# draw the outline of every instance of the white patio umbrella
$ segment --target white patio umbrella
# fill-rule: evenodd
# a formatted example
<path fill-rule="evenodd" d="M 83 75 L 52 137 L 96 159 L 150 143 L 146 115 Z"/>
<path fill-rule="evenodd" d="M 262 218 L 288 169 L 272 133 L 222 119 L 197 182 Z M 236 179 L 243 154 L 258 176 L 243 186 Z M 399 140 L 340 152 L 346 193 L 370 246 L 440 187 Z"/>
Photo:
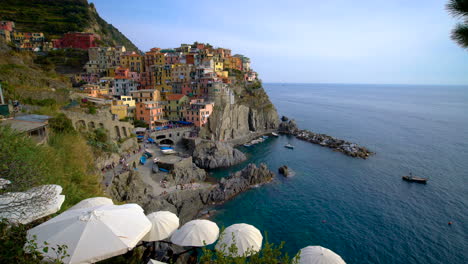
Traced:
<path fill-rule="evenodd" d="M 304 248 L 300 252 L 300 257 L 299 264 L 345 264 L 345 262 L 339 255 L 328 249 L 320 246 L 309 246 Z"/>
<path fill-rule="evenodd" d="M 151 259 L 150 259 L 148 263 L 146 264 L 166 264 L 166 263 Z"/>
<path fill-rule="evenodd" d="M 169 237 L 176 231 L 179 226 L 179 218 L 174 213 L 167 211 L 161 211 L 155 212 L 146 216 L 152 224 L 152 228 L 145 236 L 142 240 L 147 242 L 158 241 L 163 240 Z"/>
<path fill-rule="evenodd" d="M 77 209 L 88 208 L 103 205 L 114 205 L 113 200 L 105 197 L 92 197 L 94 198 L 89 198 L 81 201 L 70 208 L 67 210 L 75 210 Z"/>
<path fill-rule="evenodd" d="M 192 220 L 183 225 L 182 227 L 174 232 L 171 238 L 171 242 L 177 245 L 182 246 L 187 246 L 200 247 L 214 243 L 217 239 L 219 234 L 219 229 L 217 225 L 213 222 L 208 220 Z"/>
<path fill-rule="evenodd" d="M 4 218 L 13 223 L 17 223 L 26 224 L 38 219 L 57 212 L 59 211 L 65 199 L 65 195 L 60 195 L 62 191 L 62 187 L 58 185 L 40 185 L 42 186 L 35 187 L 24 192 L 10 192 L 0 195 L 0 219 Z"/>
<path fill-rule="evenodd" d="M 45 241 L 52 247 L 62 245 L 67 245 L 67 253 L 69 256 L 64 259 L 64 263 L 92 263 L 125 253 L 134 248 L 141 239 L 151 229 L 151 223 L 145 216 L 142 208 L 136 204 L 127 204 L 123 205 L 104 205 L 95 207 L 78 209 L 65 212 L 40 225 L 33 228 L 26 233 L 29 240 L 35 235 L 38 246 L 43 247 Z M 44 257 L 52 258 L 56 257 L 53 251 L 49 250 L 47 253 L 43 253 Z"/>
<path fill-rule="evenodd" d="M 215 247 L 216 250 L 221 251 L 226 255 L 233 255 L 234 257 L 247 256 L 259 251 L 261 249 L 262 243 L 263 238 L 259 230 L 253 226 L 248 224 L 235 224 L 226 228 L 222 233 L 220 239 L 217 243 Z M 229 249 L 233 243 L 237 248 L 237 252 L 234 254 L 229 252 Z"/>

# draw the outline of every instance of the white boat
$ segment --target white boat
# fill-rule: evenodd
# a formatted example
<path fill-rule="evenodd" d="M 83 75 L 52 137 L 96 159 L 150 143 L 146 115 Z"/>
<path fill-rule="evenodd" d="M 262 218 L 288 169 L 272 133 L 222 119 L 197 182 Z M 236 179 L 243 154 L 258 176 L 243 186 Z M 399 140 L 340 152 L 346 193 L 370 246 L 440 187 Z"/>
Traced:
<path fill-rule="evenodd" d="M 294 146 L 288 143 L 288 144 L 284 146 L 285 148 L 294 149 Z"/>
<path fill-rule="evenodd" d="M 247 147 L 251 147 L 253 145 L 249 144 L 245 144 L 242 146 Z"/>
<path fill-rule="evenodd" d="M 165 150 L 161 150 L 163 154 L 167 155 L 176 154 L 177 152 L 172 149 L 163 149 Z"/>
<path fill-rule="evenodd" d="M 274 132 L 270 133 L 273 135 L 271 136 L 278 137 L 280 136 L 276 133 Z"/>

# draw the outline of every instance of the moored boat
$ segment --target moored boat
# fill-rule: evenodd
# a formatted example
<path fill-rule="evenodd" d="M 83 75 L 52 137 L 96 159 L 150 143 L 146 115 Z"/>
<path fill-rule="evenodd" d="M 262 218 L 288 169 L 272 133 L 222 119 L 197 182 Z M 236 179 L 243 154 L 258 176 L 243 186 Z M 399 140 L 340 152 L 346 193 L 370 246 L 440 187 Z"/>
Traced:
<path fill-rule="evenodd" d="M 294 146 L 288 143 L 288 144 L 284 146 L 285 148 L 294 149 Z"/>
<path fill-rule="evenodd" d="M 178 154 L 177 153 L 177 152 L 172 149 L 164 149 L 162 150 L 161 150 L 164 155 Z"/>
<path fill-rule="evenodd" d="M 411 175 L 413 174 L 411 173 L 408 175 L 406 175 L 402 176 L 402 179 L 409 182 L 423 183 L 423 184 L 427 183 L 428 179 L 429 178 L 424 178 Z"/>
<path fill-rule="evenodd" d="M 275 137 L 279 137 L 279 135 L 277 133 L 273 132 L 270 134 Z"/>

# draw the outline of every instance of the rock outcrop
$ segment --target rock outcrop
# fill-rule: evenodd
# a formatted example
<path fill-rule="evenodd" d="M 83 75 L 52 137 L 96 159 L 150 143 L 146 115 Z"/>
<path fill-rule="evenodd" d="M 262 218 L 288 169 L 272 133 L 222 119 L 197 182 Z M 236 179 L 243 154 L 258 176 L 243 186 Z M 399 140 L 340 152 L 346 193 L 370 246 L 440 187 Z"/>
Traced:
<path fill-rule="evenodd" d="M 286 177 L 290 176 L 290 172 L 288 166 L 284 165 L 282 166 L 278 169 L 279 173 L 285 176 Z"/>
<path fill-rule="evenodd" d="M 278 132 L 286 134 L 292 134 L 292 135 L 296 134 L 299 130 L 295 121 L 296 120 L 289 120 L 287 117 L 283 116 L 282 119 L 283 120 L 280 124 L 278 128 Z"/>
<path fill-rule="evenodd" d="M 239 94 L 236 98 L 236 102 L 232 104 L 228 102 L 224 102 L 216 105 L 213 112 L 210 116 L 207 125 L 201 130 L 200 135 L 203 138 L 213 140 L 220 140 L 225 141 L 238 140 L 246 142 L 251 139 L 249 137 L 253 132 L 258 134 L 277 129 L 279 122 L 278 114 L 274 106 L 269 99 L 262 87 L 258 89 L 250 92 L 240 89 Z"/>
<path fill-rule="evenodd" d="M 147 213 L 163 210 L 170 211 L 178 215 L 182 224 L 195 218 L 201 211 L 214 204 L 222 203 L 232 198 L 236 195 L 251 188 L 253 186 L 271 181 L 275 174 L 269 170 L 264 163 L 258 167 L 253 164 L 249 164 L 246 168 L 227 177 L 222 179 L 219 183 L 193 190 L 180 190 L 163 195 L 153 195 L 147 191 L 152 189 L 139 177 L 137 172 L 129 172 L 116 176 L 110 188 L 109 192 L 112 198 L 118 202 L 137 203 L 142 206 Z"/>
<path fill-rule="evenodd" d="M 306 130 L 299 130 L 295 121 L 294 120 L 290 120 L 286 117 L 284 115 L 281 119 L 282 121 L 279 126 L 278 132 L 286 134 L 293 135 L 297 138 L 314 144 L 318 144 L 325 147 L 331 148 L 344 154 L 353 157 L 357 157 L 365 159 L 374 153 L 370 151 L 366 148 L 350 142 L 344 140 L 338 139 L 328 135 L 324 134 L 319 134 Z"/>
<path fill-rule="evenodd" d="M 205 141 L 197 144 L 193 153 L 193 160 L 196 165 L 202 168 L 207 169 L 212 169 L 217 168 L 228 167 L 237 164 L 246 160 L 246 156 L 240 151 L 234 148 L 228 143 L 216 141 Z"/>
<path fill-rule="evenodd" d="M 258 167 L 254 164 L 250 163 L 247 167 L 242 170 L 230 175 L 229 177 L 221 179 L 217 187 L 212 190 L 209 195 L 209 201 L 216 203 L 220 203 L 228 200 L 232 198 L 238 194 L 257 185 L 266 183 L 272 180 L 274 176 L 274 173 L 268 169 L 266 165 L 263 163 Z"/>
<path fill-rule="evenodd" d="M 207 175 L 206 171 L 198 167 L 192 162 L 192 158 L 187 158 L 175 164 L 174 165 L 173 169 L 170 174 L 175 184 L 185 184 L 193 182 L 197 182 L 204 181 Z"/>

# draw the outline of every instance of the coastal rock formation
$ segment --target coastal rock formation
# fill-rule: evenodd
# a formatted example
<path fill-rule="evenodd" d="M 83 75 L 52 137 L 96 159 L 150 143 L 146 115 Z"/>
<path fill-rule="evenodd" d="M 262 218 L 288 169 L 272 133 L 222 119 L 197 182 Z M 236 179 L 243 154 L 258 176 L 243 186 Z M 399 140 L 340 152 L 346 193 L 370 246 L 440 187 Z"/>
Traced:
<path fill-rule="evenodd" d="M 206 171 L 198 167 L 192 162 L 192 158 L 187 158 L 175 164 L 173 169 L 170 174 L 175 184 L 187 184 L 185 183 L 204 181 L 207 175 Z"/>
<path fill-rule="evenodd" d="M 261 133 L 277 129 L 279 122 L 277 111 L 262 88 L 260 88 L 249 93 L 242 89 L 236 93 L 241 94 L 236 99 L 236 103 L 232 104 L 228 102 L 222 102 L 216 105 L 213 112 L 210 116 L 207 125 L 200 131 L 200 136 L 205 139 L 226 141 L 237 140 L 245 142 L 249 140 L 252 133 Z"/>
<path fill-rule="evenodd" d="M 272 180 L 275 174 L 267 168 L 266 164 L 262 163 L 258 168 L 255 164 L 250 163 L 247 167 L 242 170 L 230 175 L 229 177 L 221 179 L 217 187 L 212 190 L 209 195 L 209 200 L 213 202 L 218 203 L 226 201 L 232 198 L 236 195 L 256 185 L 266 183 Z"/>
<path fill-rule="evenodd" d="M 195 164 L 201 168 L 210 169 L 232 166 L 246 160 L 246 156 L 240 151 L 234 148 L 228 143 L 216 141 L 207 141 L 197 144 L 193 153 L 193 159 Z"/>
<path fill-rule="evenodd" d="M 280 124 L 278 130 L 281 133 L 288 134 L 292 134 L 292 135 L 296 134 L 299 130 L 295 121 L 296 120 L 289 120 L 287 117 L 283 116 L 282 119 L 283 120 Z"/>
<path fill-rule="evenodd" d="M 312 143 L 321 145 L 322 146 L 328 147 L 352 157 L 357 157 L 365 159 L 374 154 L 366 148 L 350 142 L 332 137 L 325 134 L 317 134 L 306 130 L 302 130 L 295 134 L 296 138 Z"/>
<path fill-rule="evenodd" d="M 299 130 L 295 121 L 294 120 L 290 120 L 286 117 L 284 115 L 281 119 L 282 121 L 279 126 L 278 131 L 285 134 L 293 135 L 297 138 L 314 144 L 318 144 L 325 147 L 331 148 L 352 157 L 357 157 L 365 159 L 374 154 L 366 148 L 350 142 L 344 140 L 338 139 L 328 135 L 324 134 L 319 134 L 306 130 Z"/>
<path fill-rule="evenodd" d="M 147 213 L 163 210 L 170 211 L 178 215 L 182 224 L 195 218 L 201 211 L 214 204 L 218 204 L 230 199 L 241 192 L 248 190 L 253 186 L 271 181 L 275 174 L 269 170 L 265 164 L 261 164 L 258 168 L 255 164 L 249 164 L 246 168 L 227 177 L 222 179 L 219 183 L 196 189 L 179 190 L 162 195 L 154 195 L 147 190 L 151 190 L 151 186 L 148 185 L 139 177 L 137 172 L 128 172 L 116 176 L 110 188 L 109 193 L 113 199 L 119 202 L 133 203 L 137 203 L 142 206 Z"/>
<path fill-rule="evenodd" d="M 290 172 L 288 166 L 284 165 L 282 166 L 278 169 L 279 173 L 285 176 L 286 177 L 290 176 Z"/>

